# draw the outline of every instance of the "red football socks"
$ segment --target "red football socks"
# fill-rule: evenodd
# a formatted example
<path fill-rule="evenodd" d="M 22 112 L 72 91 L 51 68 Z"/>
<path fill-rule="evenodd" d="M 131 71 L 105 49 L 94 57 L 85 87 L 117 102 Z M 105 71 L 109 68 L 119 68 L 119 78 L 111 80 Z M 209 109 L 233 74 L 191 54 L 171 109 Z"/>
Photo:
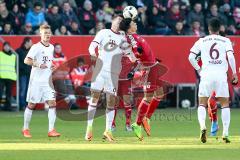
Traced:
<path fill-rule="evenodd" d="M 147 114 L 146 112 L 146 117 L 150 119 L 152 115 L 158 106 L 160 102 L 160 99 L 154 98 L 153 97 L 148 107 Z"/>
<path fill-rule="evenodd" d="M 142 121 L 144 117 L 146 114 L 149 104 L 150 103 L 145 102 L 147 101 L 142 100 L 139 105 L 138 110 L 136 121 L 137 124 L 140 125 L 142 124 Z"/>

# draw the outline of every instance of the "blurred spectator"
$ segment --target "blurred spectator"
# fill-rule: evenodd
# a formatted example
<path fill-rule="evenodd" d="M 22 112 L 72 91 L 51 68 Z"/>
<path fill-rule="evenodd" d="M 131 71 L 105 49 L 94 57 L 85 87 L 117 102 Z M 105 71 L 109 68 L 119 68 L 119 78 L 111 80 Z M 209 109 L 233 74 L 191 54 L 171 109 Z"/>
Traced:
<path fill-rule="evenodd" d="M 20 27 L 21 29 L 22 25 L 24 25 L 25 20 L 25 16 L 23 12 L 20 11 L 18 4 L 14 4 L 12 10 L 11 14 L 14 16 L 15 25 L 13 27 L 14 32 L 17 33 Z"/>
<path fill-rule="evenodd" d="M 169 33 L 169 35 L 186 35 L 186 33 L 184 29 L 184 25 L 182 21 L 178 21 L 176 24 L 174 29 L 170 31 L 172 32 Z"/>
<path fill-rule="evenodd" d="M 3 27 L 3 31 L 0 33 L 3 35 L 14 35 L 14 31 L 13 31 L 11 23 L 7 22 L 8 23 L 5 23 Z"/>
<path fill-rule="evenodd" d="M 73 83 L 76 89 L 79 86 L 83 85 L 84 81 L 84 80 L 83 76 L 87 73 L 89 66 L 85 64 L 85 62 L 83 58 L 78 58 L 77 61 L 77 66 L 75 69 L 74 67 L 71 73 L 70 72 L 72 79 Z"/>
<path fill-rule="evenodd" d="M 76 1 L 74 0 L 67 0 L 67 1 L 70 5 L 71 7 L 76 9 L 77 7 Z M 58 6 L 62 6 L 65 1 L 66 3 L 66 0 L 56 0 L 58 5 Z"/>
<path fill-rule="evenodd" d="M 218 12 L 218 8 L 216 4 L 212 4 L 210 7 L 210 10 L 208 14 L 207 12 L 206 19 L 206 25 L 207 25 L 210 19 L 214 17 L 219 19 L 222 23 L 222 24 L 226 25 L 228 24 L 227 19 L 228 18 L 224 15 Z"/>
<path fill-rule="evenodd" d="M 95 29 L 90 31 L 90 33 L 91 35 L 95 35 L 101 30 L 106 28 L 104 23 L 102 22 L 98 22 L 96 25 Z"/>
<path fill-rule="evenodd" d="M 32 27 L 31 23 L 26 23 L 21 29 L 19 33 L 21 35 L 33 35 L 34 33 L 32 29 Z"/>
<path fill-rule="evenodd" d="M 194 22 L 193 20 L 191 27 L 187 33 L 189 35 L 193 35 L 198 37 L 202 37 L 206 35 L 205 34 L 201 29 L 201 26 L 199 21 L 195 20 Z"/>
<path fill-rule="evenodd" d="M 79 11 L 79 18 L 81 25 L 81 26 L 83 29 L 83 33 L 88 34 L 90 30 L 94 29 L 94 28 L 96 24 L 93 11 L 92 10 L 92 2 L 89 0 L 85 0 L 84 2 L 83 9 Z"/>
<path fill-rule="evenodd" d="M 70 5 L 69 2 L 65 1 L 63 4 L 62 20 L 62 23 L 69 29 L 71 25 L 72 22 L 74 21 L 78 23 L 79 23 L 78 19 L 76 15 Z"/>
<path fill-rule="evenodd" d="M 70 31 L 71 35 L 80 35 L 83 33 L 81 31 L 78 23 L 73 21 L 71 24 L 71 26 Z"/>
<path fill-rule="evenodd" d="M 62 99 L 67 103 L 69 107 L 74 108 L 79 108 L 79 107 L 76 103 L 76 99 L 75 92 L 73 88 L 72 82 L 69 75 L 70 69 L 67 64 L 67 59 L 63 52 L 62 53 L 62 48 L 61 44 L 57 43 L 55 43 L 54 46 L 54 56 L 53 63 L 56 67 L 52 75 L 53 75 L 53 81 L 54 87 L 57 92 L 57 98 L 58 100 L 62 100 Z"/>
<path fill-rule="evenodd" d="M 149 32 L 153 34 L 165 35 L 170 31 L 165 21 L 163 16 L 161 15 L 160 14 L 158 9 L 155 5 L 152 9 L 152 13 L 148 16 Z"/>
<path fill-rule="evenodd" d="M 67 58 L 66 58 L 64 53 L 62 52 L 62 48 L 61 44 L 57 43 L 55 43 L 54 46 L 54 53 L 53 57 L 54 57 L 53 63 L 56 67 L 57 68 L 67 61 Z"/>
<path fill-rule="evenodd" d="M 97 21 L 102 22 L 104 22 L 106 27 L 109 28 L 110 28 L 112 19 L 112 15 L 114 14 L 114 10 L 110 7 L 109 6 L 109 2 L 107 1 L 103 1 L 101 5 L 101 7 L 96 13 L 96 15 Z"/>
<path fill-rule="evenodd" d="M 3 45 L 3 49 L 4 50 L 0 51 L 0 89 L 0 102 L 4 102 L 3 107 L 2 109 L 5 110 L 10 111 L 12 110 L 11 106 L 12 88 L 13 82 L 16 81 L 17 77 L 16 72 L 16 55 L 14 55 L 10 47 L 10 46 L 9 42 L 4 42 Z M 5 89 L 5 101 L 3 101 L 3 97 L 4 87 Z"/>
<path fill-rule="evenodd" d="M 24 60 L 26 56 L 32 45 L 32 41 L 30 37 L 25 37 L 21 45 L 16 51 L 18 53 L 19 59 L 18 58 L 19 66 L 19 100 L 20 110 L 24 110 L 24 109 L 26 106 L 27 105 L 26 98 L 27 91 L 29 80 L 31 70 L 31 66 L 24 64 Z"/>
<path fill-rule="evenodd" d="M 224 15 L 227 19 L 227 25 L 230 25 L 235 24 L 232 12 L 231 13 L 231 8 L 229 4 L 227 3 L 225 3 L 225 4 L 221 6 L 219 10 L 220 10 L 220 13 Z"/>
<path fill-rule="evenodd" d="M 57 29 L 56 29 L 54 34 L 57 35 L 71 35 L 71 33 L 70 33 L 68 29 L 67 31 L 67 27 L 63 25 L 62 25 Z"/>
<path fill-rule="evenodd" d="M 236 24 L 240 24 L 240 7 L 236 7 L 233 12 L 233 14 L 234 20 Z"/>
<path fill-rule="evenodd" d="M 140 34 L 144 34 L 148 33 L 146 31 L 147 19 L 146 12 L 147 8 L 143 6 L 142 7 L 138 7 L 138 16 L 136 20 L 135 20 L 137 24 L 138 33 Z"/>
<path fill-rule="evenodd" d="M 220 35 L 225 37 L 226 35 L 226 29 L 224 25 L 222 24 L 220 27 L 219 33 Z"/>
<path fill-rule="evenodd" d="M 231 0 L 231 4 L 232 8 L 236 7 L 240 7 L 240 0 Z"/>
<path fill-rule="evenodd" d="M 201 3 L 196 3 L 194 6 L 193 10 L 189 12 L 187 19 L 187 22 L 188 26 L 191 26 L 192 22 L 197 20 L 198 21 L 200 22 L 202 29 L 204 29 L 204 15 L 202 11 L 202 7 Z"/>
<path fill-rule="evenodd" d="M 32 25 L 33 31 L 34 31 L 39 28 L 39 26 L 45 22 L 45 17 L 42 6 L 41 2 L 36 2 L 35 1 L 33 10 L 30 9 L 26 16 L 26 24 L 29 23 L 33 24 Z"/>
<path fill-rule="evenodd" d="M 0 32 L 2 32 L 3 28 L 5 23 L 10 23 L 11 25 L 11 27 L 14 23 L 14 16 L 10 13 L 6 7 L 6 3 L 5 2 L 1 0 L 0 3 Z"/>
<path fill-rule="evenodd" d="M 53 33 L 57 28 L 59 28 L 61 26 L 62 22 L 62 18 L 60 14 L 59 13 L 59 7 L 57 5 L 53 5 L 50 10 L 50 12 L 48 12 L 46 16 L 46 20 L 51 27 Z"/>
<path fill-rule="evenodd" d="M 170 9 L 170 10 L 167 14 L 165 18 L 166 18 L 166 21 L 169 27 L 172 29 L 175 27 L 176 22 L 181 21 L 183 21 L 184 25 L 185 23 L 185 18 L 183 14 L 180 10 L 180 5 L 178 3 L 174 3 Z"/>
<path fill-rule="evenodd" d="M 71 75 L 71 79 L 75 89 L 79 96 L 80 95 L 89 96 L 90 94 L 90 89 L 89 91 L 90 85 L 90 84 L 86 75 L 88 73 L 89 67 L 86 63 L 85 65 L 85 60 L 81 57 L 77 59 L 77 66 L 74 68 L 73 69 L 70 74 Z"/>

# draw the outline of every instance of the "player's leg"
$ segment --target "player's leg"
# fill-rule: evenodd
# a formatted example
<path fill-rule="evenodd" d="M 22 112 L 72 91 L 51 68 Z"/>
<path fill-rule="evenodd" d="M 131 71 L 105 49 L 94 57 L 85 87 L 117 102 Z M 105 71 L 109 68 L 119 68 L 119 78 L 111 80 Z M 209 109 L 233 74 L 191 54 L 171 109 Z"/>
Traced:
<path fill-rule="evenodd" d="M 199 97 L 199 104 L 197 112 L 198 112 L 198 119 L 200 126 L 201 133 L 200 134 L 200 138 L 202 143 L 206 143 L 207 140 L 206 133 L 207 130 L 205 122 L 206 120 L 206 106 L 207 108 L 208 97 Z"/>
<path fill-rule="evenodd" d="M 219 130 L 218 123 L 217 110 L 218 108 L 217 103 L 215 95 L 216 96 L 215 90 L 211 95 L 208 100 L 208 111 L 209 117 L 211 121 L 211 136 L 216 136 L 217 134 L 218 128 Z"/>
<path fill-rule="evenodd" d="M 218 101 L 219 101 L 222 107 L 221 110 L 222 113 L 221 114 L 223 127 L 223 131 L 222 136 L 223 140 L 227 143 L 230 143 L 229 136 L 228 138 L 229 134 L 230 118 L 231 118 L 230 111 L 229 102 L 229 98 L 227 97 L 218 97 Z"/>
<path fill-rule="evenodd" d="M 123 95 L 124 108 L 125 112 L 126 122 L 126 131 L 132 131 L 131 124 L 131 120 L 132 108 L 131 95 Z"/>
<path fill-rule="evenodd" d="M 95 70 L 92 77 L 91 88 L 91 97 L 89 101 L 88 108 L 88 112 L 87 127 L 85 136 L 85 140 L 90 141 L 91 141 L 93 137 L 92 130 L 94 129 L 92 129 L 94 118 L 96 111 L 98 102 L 101 95 L 101 94 L 104 84 L 103 72 L 100 71 L 100 73 Z"/>
<path fill-rule="evenodd" d="M 229 89 L 227 81 L 223 82 L 219 81 L 217 84 L 216 95 L 217 99 L 221 105 L 221 113 L 223 128 L 222 139 L 223 137 L 224 142 L 229 143 L 230 143 L 229 137 L 229 133 L 230 117 L 229 99 Z"/>
<path fill-rule="evenodd" d="M 200 127 L 200 138 L 202 143 L 206 143 L 207 139 L 206 132 L 207 134 L 207 130 L 205 122 L 206 120 L 206 109 L 208 102 L 208 100 L 211 94 L 215 89 L 217 87 L 213 87 L 215 86 L 215 81 L 207 79 L 202 79 L 199 85 L 198 98 L 199 102 L 198 109 L 198 119 Z"/>
<path fill-rule="evenodd" d="M 46 104 L 49 106 L 48 113 L 49 126 L 48 133 L 48 137 L 59 137 L 60 135 L 61 134 L 57 132 L 54 127 L 55 126 L 56 116 L 56 101 L 54 100 L 49 100 L 45 102 L 47 103 Z"/>
<path fill-rule="evenodd" d="M 42 90 L 39 85 L 30 83 L 28 88 L 26 102 L 27 100 L 28 104 L 25 109 L 24 114 L 24 124 L 22 132 L 24 136 L 28 138 L 31 137 L 29 125 L 31 121 L 33 111 L 37 103 L 40 103 L 42 98 L 43 93 Z"/>
<path fill-rule="evenodd" d="M 114 111 L 116 105 L 117 99 L 119 75 L 117 74 L 115 74 L 107 72 L 104 75 L 104 91 L 106 94 L 107 105 L 106 110 L 106 128 L 103 134 L 104 138 L 109 141 L 114 141 L 114 139 L 112 133 L 112 124 L 114 117 L 115 113 L 115 109 Z"/>
<path fill-rule="evenodd" d="M 144 129 L 149 137 L 150 135 L 150 131 L 151 129 L 150 124 L 150 120 L 152 116 L 152 115 L 155 111 L 164 95 L 163 87 L 161 87 L 157 88 L 154 92 L 154 95 L 148 107 L 148 109 L 145 117 L 143 118 L 143 122 L 142 122 Z"/>
<path fill-rule="evenodd" d="M 27 107 L 25 108 L 24 115 L 24 123 L 22 132 L 23 136 L 27 138 L 31 138 L 32 137 L 30 133 L 30 129 L 29 127 L 31 120 L 33 111 L 36 105 L 37 104 L 32 103 L 28 103 Z"/>
<path fill-rule="evenodd" d="M 92 129 L 94 118 L 96 111 L 98 102 L 101 95 L 101 92 L 100 91 L 96 91 L 92 90 L 91 93 L 91 97 L 89 101 L 88 110 L 87 128 L 85 138 L 85 140 L 91 141 L 93 137 L 92 130 Z"/>
<path fill-rule="evenodd" d="M 55 126 L 56 116 L 56 94 L 54 89 L 49 86 L 45 86 L 41 87 L 41 88 L 43 92 L 43 98 L 42 98 L 45 104 L 49 106 L 46 108 L 50 108 L 48 110 L 48 118 L 49 122 L 48 135 L 50 137 L 59 137 L 60 135 L 61 134 L 57 132 L 54 127 Z"/>
<path fill-rule="evenodd" d="M 154 93 L 153 92 L 149 93 L 145 92 L 144 94 L 144 98 L 141 101 L 138 107 L 137 117 L 136 118 L 136 122 L 132 124 L 132 127 L 135 134 L 139 139 L 140 140 L 144 139 L 143 138 L 142 133 L 142 127 L 141 127 L 143 119 L 146 115 L 147 110 L 150 102 L 152 98 Z"/>
<path fill-rule="evenodd" d="M 104 138 L 105 139 L 109 141 L 114 141 L 114 139 L 112 133 L 112 124 L 114 117 L 115 113 L 115 109 L 114 111 L 116 104 L 116 96 L 114 94 L 110 93 L 106 93 L 107 106 L 106 109 L 106 128 L 103 134 Z"/>

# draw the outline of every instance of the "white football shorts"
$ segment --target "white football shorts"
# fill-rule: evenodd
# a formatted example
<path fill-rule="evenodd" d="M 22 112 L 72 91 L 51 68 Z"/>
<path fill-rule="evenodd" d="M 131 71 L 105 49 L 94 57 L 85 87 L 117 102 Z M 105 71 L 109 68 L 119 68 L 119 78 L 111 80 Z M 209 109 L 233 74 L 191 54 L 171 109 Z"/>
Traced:
<path fill-rule="evenodd" d="M 27 95 L 26 101 L 30 103 L 35 103 L 33 104 L 40 103 L 45 103 L 47 101 L 52 100 L 56 100 L 56 97 L 55 90 L 49 86 L 43 86 L 37 85 L 37 82 L 35 86 L 34 84 L 36 83 L 31 83 L 33 84 L 29 84 Z"/>
<path fill-rule="evenodd" d="M 94 91 L 102 91 L 106 93 L 111 93 L 109 94 L 117 95 L 118 84 L 119 76 L 120 75 L 116 74 L 106 71 L 102 70 L 95 76 L 93 74 L 91 85 L 91 90 Z"/>
<path fill-rule="evenodd" d="M 216 97 L 229 97 L 229 88 L 227 80 L 227 76 L 219 76 L 211 75 L 211 78 L 207 77 L 205 78 L 201 78 L 201 80 L 199 86 L 199 91 L 198 96 L 201 97 L 210 97 L 210 96 L 214 90 L 216 93 Z"/>

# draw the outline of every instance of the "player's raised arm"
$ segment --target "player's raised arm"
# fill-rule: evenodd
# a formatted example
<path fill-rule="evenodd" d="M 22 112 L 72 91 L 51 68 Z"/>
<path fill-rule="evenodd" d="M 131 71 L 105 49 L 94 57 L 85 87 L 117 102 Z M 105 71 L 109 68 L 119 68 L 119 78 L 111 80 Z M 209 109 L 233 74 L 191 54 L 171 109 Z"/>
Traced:
<path fill-rule="evenodd" d="M 196 70 L 199 72 L 201 68 L 198 64 L 197 57 L 198 54 L 200 53 L 199 40 L 198 40 L 191 49 L 190 52 L 189 57 L 188 58 L 191 64 L 194 68 Z"/>

